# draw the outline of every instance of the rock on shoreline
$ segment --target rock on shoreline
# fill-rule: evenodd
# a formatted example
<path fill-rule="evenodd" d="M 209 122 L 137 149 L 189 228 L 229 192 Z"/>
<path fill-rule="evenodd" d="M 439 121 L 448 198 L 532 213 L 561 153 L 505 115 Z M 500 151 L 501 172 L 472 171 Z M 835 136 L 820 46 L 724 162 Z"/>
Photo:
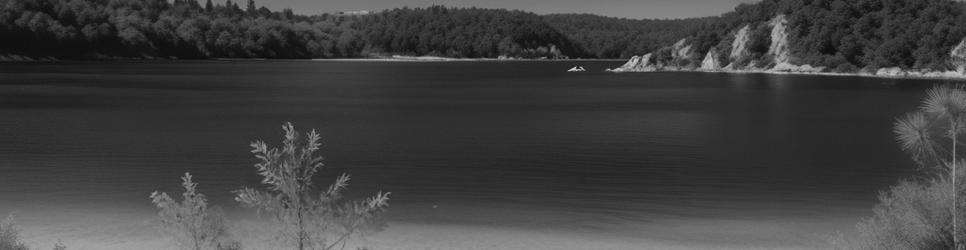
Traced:
<path fill-rule="evenodd" d="M 57 59 L 53 57 L 49 56 L 45 57 L 35 57 L 27 56 L 12 54 L 0 54 L 0 62 L 31 62 L 42 61 L 40 62 L 47 61 L 57 61 Z"/>

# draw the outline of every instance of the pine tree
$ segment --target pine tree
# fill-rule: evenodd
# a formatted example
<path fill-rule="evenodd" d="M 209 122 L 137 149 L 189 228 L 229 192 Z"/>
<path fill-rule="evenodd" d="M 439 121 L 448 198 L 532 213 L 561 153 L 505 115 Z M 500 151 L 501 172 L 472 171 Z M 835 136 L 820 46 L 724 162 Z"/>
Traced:
<path fill-rule="evenodd" d="M 255 5 L 254 0 L 248 0 L 246 11 L 249 16 L 255 16 L 257 13 L 257 8 Z"/>
<path fill-rule="evenodd" d="M 226 0 L 225 7 L 225 13 L 229 16 L 234 16 L 235 12 L 235 4 L 230 0 Z"/>

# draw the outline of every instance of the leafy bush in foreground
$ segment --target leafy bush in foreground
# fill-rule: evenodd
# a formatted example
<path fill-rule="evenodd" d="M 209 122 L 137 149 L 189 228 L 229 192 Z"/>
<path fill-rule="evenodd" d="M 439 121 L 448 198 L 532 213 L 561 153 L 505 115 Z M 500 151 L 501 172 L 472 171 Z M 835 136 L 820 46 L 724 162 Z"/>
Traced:
<path fill-rule="evenodd" d="M 182 201 L 178 202 L 165 193 L 153 192 L 150 196 L 153 202 L 160 210 L 159 214 L 161 226 L 164 232 L 174 239 L 182 248 L 195 250 L 206 249 L 239 249 L 238 243 L 230 240 L 223 213 L 217 206 L 209 209 L 204 195 L 196 191 L 197 183 L 192 182 L 192 177 L 188 172 L 182 178 L 182 185 L 185 190 Z"/>
<path fill-rule="evenodd" d="M 331 249 L 340 244 L 344 244 L 348 238 L 379 226 L 377 216 L 388 207 L 389 193 L 380 192 L 374 196 L 363 201 L 344 201 L 342 194 L 349 182 L 349 175 L 343 174 L 324 191 L 315 195 L 312 178 L 323 166 L 322 157 L 315 155 L 320 146 L 320 138 L 315 130 L 305 134 L 306 138 L 302 141 L 291 123 L 287 123 L 282 126 L 285 133 L 282 148 L 269 148 L 262 140 L 251 143 L 252 151 L 261 162 L 255 164 L 258 174 L 262 176 L 262 183 L 268 186 L 262 190 L 248 188 L 237 191 L 236 200 L 245 206 L 256 208 L 261 212 L 269 213 L 281 228 L 280 235 L 283 240 L 300 250 L 305 249 Z"/>
<path fill-rule="evenodd" d="M 0 250 L 28 250 L 27 246 L 19 239 L 19 233 L 12 215 L 7 217 L 7 218 L 0 222 Z"/>
<path fill-rule="evenodd" d="M 860 234 L 857 240 L 843 243 L 838 247 L 852 249 L 961 249 L 966 231 L 962 215 L 966 214 L 966 210 L 962 199 L 956 198 L 965 192 L 960 183 L 965 180 L 961 171 L 957 172 L 957 166 L 966 164 L 957 156 L 962 147 L 957 147 L 966 131 L 966 90 L 961 86 L 939 86 L 929 90 L 918 112 L 912 113 L 896 121 L 894 130 L 898 140 L 904 150 L 910 153 L 921 169 L 929 173 L 931 177 L 916 181 L 904 181 L 879 196 L 879 204 L 874 208 L 875 215 L 857 225 Z"/>
<path fill-rule="evenodd" d="M 54 244 L 53 250 L 65 250 L 67 249 L 66 245 L 64 245 L 59 239 L 58 242 Z"/>
<path fill-rule="evenodd" d="M 874 209 L 875 216 L 858 223 L 859 237 L 848 246 L 842 247 L 850 249 L 919 249 L 928 250 L 953 249 L 952 226 L 952 211 L 950 207 L 952 199 L 952 185 L 950 180 L 945 177 L 917 182 L 911 181 L 904 181 L 879 196 L 879 203 Z"/>

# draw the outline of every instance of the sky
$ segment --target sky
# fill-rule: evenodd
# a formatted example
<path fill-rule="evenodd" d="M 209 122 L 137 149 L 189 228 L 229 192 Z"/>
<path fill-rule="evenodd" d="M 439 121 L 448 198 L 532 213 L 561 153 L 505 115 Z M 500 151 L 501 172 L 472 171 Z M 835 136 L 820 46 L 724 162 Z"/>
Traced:
<path fill-rule="evenodd" d="M 299 14 L 309 14 L 332 13 L 340 11 L 368 10 L 377 11 L 405 6 L 416 7 L 425 7 L 437 4 L 455 7 L 469 7 L 517 9 L 543 14 L 556 13 L 588 13 L 606 16 L 640 19 L 645 18 L 674 18 L 715 16 L 732 10 L 740 3 L 745 2 L 750 3 L 758 0 L 255 0 L 257 6 L 265 6 L 273 10 L 288 8 Z M 242 6 L 247 0 L 234 0 Z M 220 3 L 224 0 L 211 0 L 216 3 Z"/>

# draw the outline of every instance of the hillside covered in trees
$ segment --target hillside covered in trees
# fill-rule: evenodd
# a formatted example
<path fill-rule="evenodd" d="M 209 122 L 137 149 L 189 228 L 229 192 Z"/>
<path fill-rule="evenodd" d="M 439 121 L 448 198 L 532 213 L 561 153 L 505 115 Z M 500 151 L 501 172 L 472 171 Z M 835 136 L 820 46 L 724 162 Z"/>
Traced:
<path fill-rule="evenodd" d="M 839 72 L 855 72 L 861 69 L 872 70 L 880 68 L 927 69 L 942 71 L 955 69 L 957 61 L 966 58 L 966 51 L 953 53 L 954 49 L 966 39 L 966 2 L 950 0 L 765 0 L 755 4 L 742 4 L 733 11 L 718 17 L 710 24 L 689 35 L 680 37 L 685 42 L 676 47 L 667 42 L 663 48 L 639 53 L 652 53 L 652 60 L 660 68 L 670 65 L 676 68 L 706 68 L 702 63 L 716 64 L 733 66 L 732 69 L 744 68 L 759 69 L 771 68 L 783 63 L 794 65 L 810 65 L 815 70 Z M 963 58 L 953 58 L 953 54 Z"/>
<path fill-rule="evenodd" d="M 499 56 L 560 58 L 569 55 L 579 56 L 585 54 L 557 31 L 544 22 L 540 16 L 528 12 L 469 8 L 457 9 L 438 6 L 427 8 L 401 8 L 368 15 L 341 15 L 327 14 L 307 16 L 293 14 L 291 10 L 274 12 L 249 1 L 244 8 L 229 0 L 222 4 L 214 4 L 209 0 L 203 5 L 192 0 L 70 0 L 0 0 L 0 49 L 0 53 L 33 56 L 50 56 L 60 58 L 99 58 L 122 57 L 167 58 L 342 58 L 367 56 L 385 53 L 458 57 L 495 57 Z"/>
<path fill-rule="evenodd" d="M 718 18 L 714 17 L 679 19 L 673 20 L 651 19 L 638 20 L 632 19 L 607 17 L 588 14 L 552 14 L 544 16 L 544 20 L 578 44 L 593 57 L 600 58 L 627 58 L 645 51 L 651 51 L 675 42 L 680 39 L 709 28 Z"/>
<path fill-rule="evenodd" d="M 639 20 L 582 14 L 554 14 L 541 16 L 529 12 L 497 9 L 432 7 L 426 8 L 400 8 L 363 15 L 295 15 L 291 10 L 273 11 L 249 1 L 242 6 L 229 0 L 223 3 L 199 2 L 191 0 L 5 0 L 0 0 L 0 47 L 0 54 L 82 59 L 122 57 L 166 58 L 345 58 L 380 56 L 394 54 L 456 57 L 591 58 L 624 58 L 660 50 L 685 38 L 694 57 L 686 61 L 696 65 L 710 50 L 730 51 L 737 32 L 748 26 L 748 58 L 766 57 L 771 39 L 769 21 L 780 15 L 787 17 L 788 49 L 795 63 L 846 69 L 869 67 L 937 68 L 948 67 L 949 51 L 966 36 L 966 3 L 949 0 L 770 0 L 737 6 L 735 10 L 716 17 L 664 20 Z"/>

